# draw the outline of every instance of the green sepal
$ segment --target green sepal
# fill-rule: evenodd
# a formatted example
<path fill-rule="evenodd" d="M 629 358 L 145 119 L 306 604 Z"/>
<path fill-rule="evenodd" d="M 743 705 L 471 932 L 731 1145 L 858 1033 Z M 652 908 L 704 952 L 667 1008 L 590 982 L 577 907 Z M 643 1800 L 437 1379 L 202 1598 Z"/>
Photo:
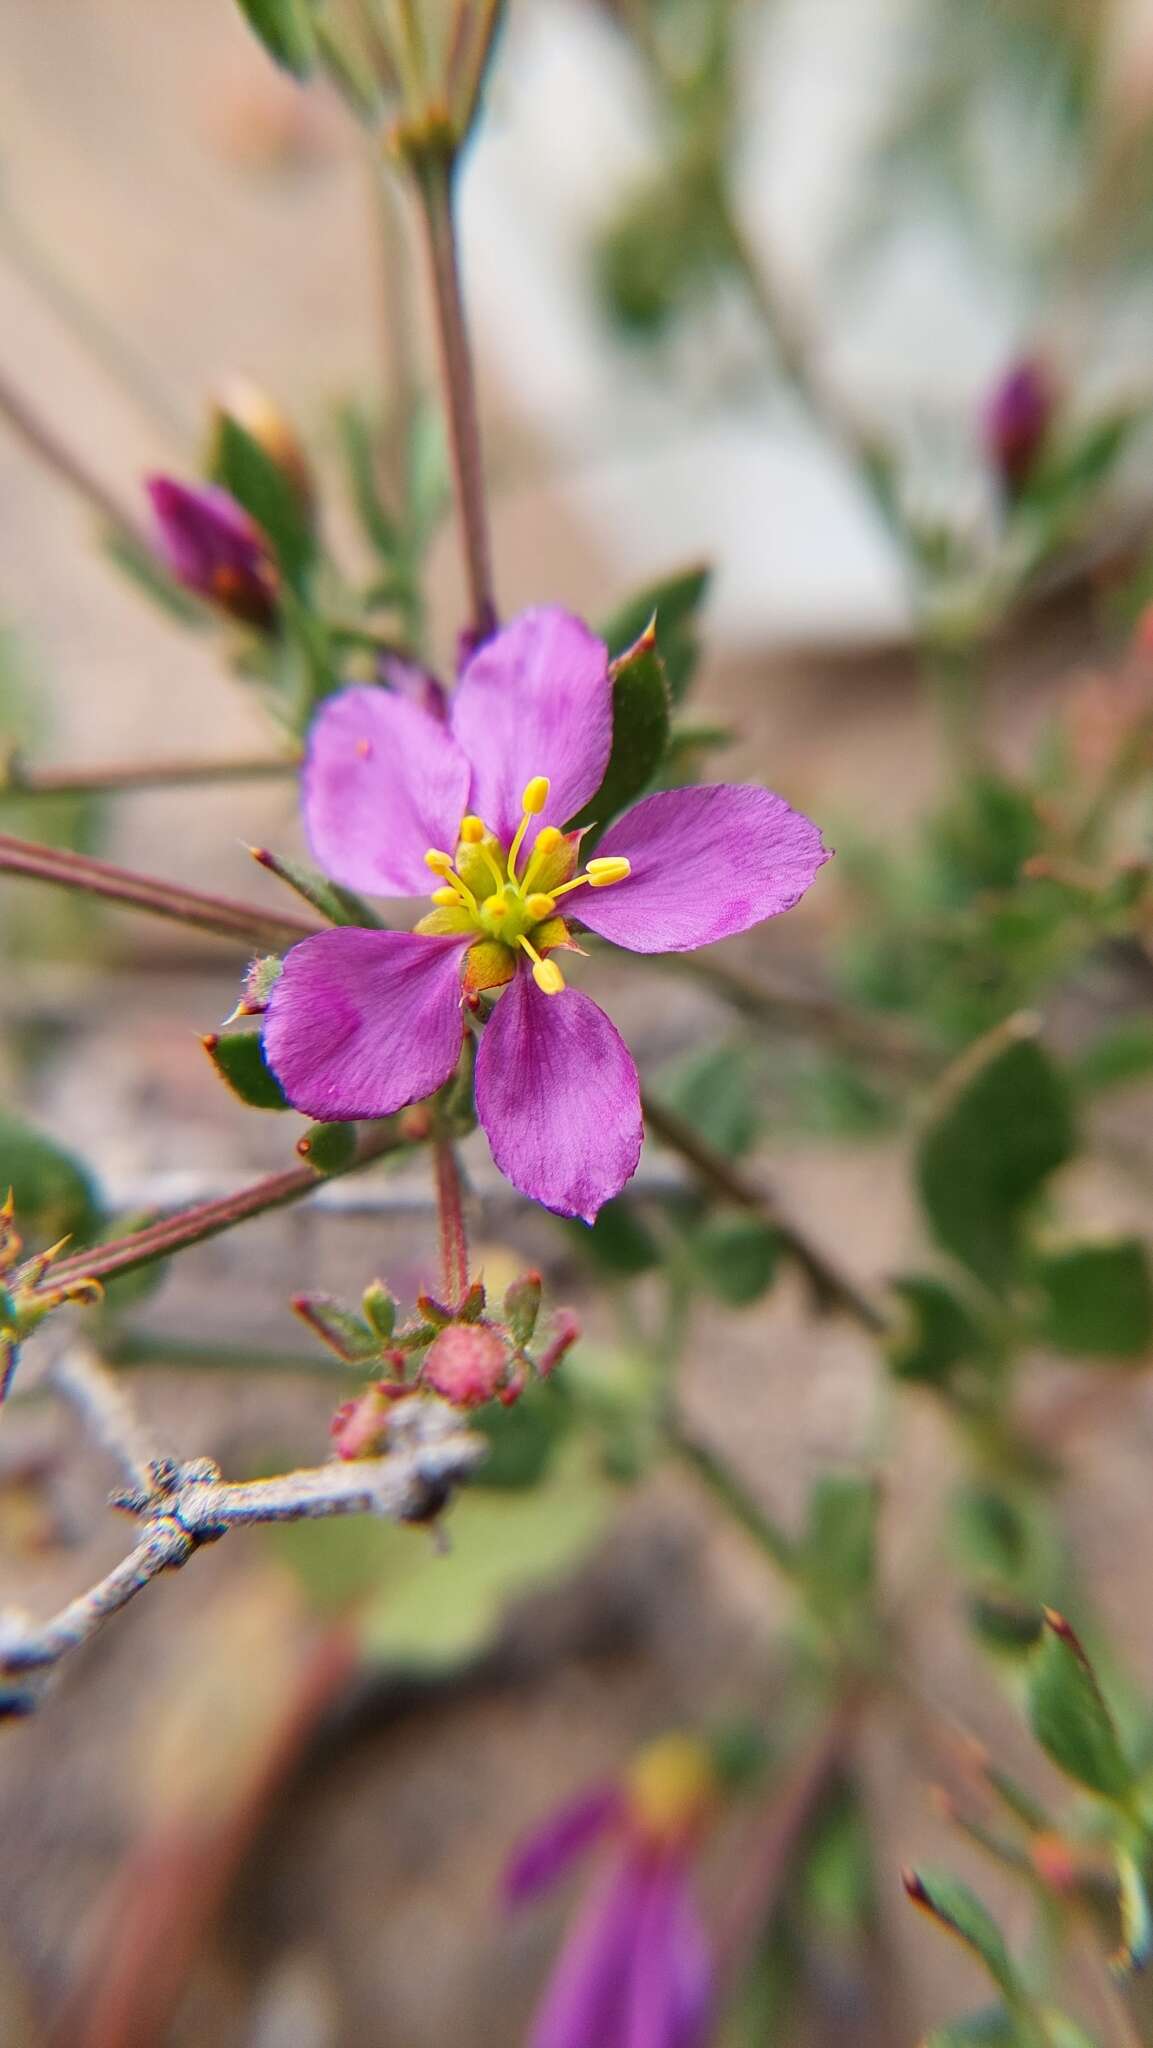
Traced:
<path fill-rule="evenodd" d="M 286 1110 L 291 1106 L 279 1082 L 265 1062 L 261 1031 L 254 1029 L 233 1032 L 223 1036 L 212 1034 L 204 1036 L 201 1042 L 217 1073 L 234 1095 L 246 1105 L 267 1110 Z"/>
<path fill-rule="evenodd" d="M 537 1328 L 542 1300 L 542 1277 L 537 1271 L 531 1271 L 517 1277 L 506 1289 L 502 1304 L 503 1319 L 517 1344 L 523 1346 L 530 1342 Z"/>
<path fill-rule="evenodd" d="M 316 38 L 307 0 L 236 0 L 251 28 L 275 62 L 299 79 L 309 76 L 316 57 Z"/>
<path fill-rule="evenodd" d="M 387 1343 L 393 1336 L 399 1311 L 398 1303 L 381 1281 L 374 1281 L 366 1288 L 362 1297 L 362 1307 L 367 1321 L 380 1342 Z"/>
<path fill-rule="evenodd" d="M 325 1176 L 345 1171 L 352 1165 L 357 1149 L 358 1126 L 354 1123 L 338 1122 L 312 1123 L 297 1144 L 297 1152 L 318 1175 Z"/>
<path fill-rule="evenodd" d="M 698 617 L 708 592 L 713 572 L 708 566 L 697 565 L 649 585 L 621 604 L 601 630 L 612 657 L 619 656 L 640 637 L 655 615 L 657 649 L 663 663 L 670 695 L 674 705 L 684 699 L 699 660 Z"/>
<path fill-rule="evenodd" d="M 214 478 L 235 496 L 267 538 L 286 582 L 299 594 L 314 560 L 315 544 L 308 514 L 294 485 L 254 438 L 229 414 L 220 415 L 214 449 Z"/>
<path fill-rule="evenodd" d="M 994 1032 L 959 1065 L 945 1100 L 921 1141 L 918 1162 L 919 1187 L 928 1220 L 939 1243 L 995 1291 L 1002 1292 L 1021 1267 L 1023 1213 L 1050 1177 L 1071 1155 L 1074 1143 L 1071 1097 L 1067 1083 L 1037 1041 L 1031 1020 L 1014 1019 Z"/>
<path fill-rule="evenodd" d="M 604 827 L 645 791 L 659 770 L 668 744 L 670 725 L 669 690 L 657 644 L 655 622 L 650 619 L 640 637 L 611 667 L 612 695 L 612 748 L 600 789 L 567 824 L 566 831 L 594 825 Z"/>
<path fill-rule="evenodd" d="M 327 1296 L 298 1296 L 292 1302 L 294 1313 L 345 1363 L 357 1365 L 380 1359 L 381 1339 L 366 1321 L 347 1311 Z"/>
<path fill-rule="evenodd" d="M 1052 1609 L 1045 1609 L 1042 1634 L 1029 1671 L 1027 1697 L 1029 1717 L 1035 1737 L 1058 1768 L 1081 1785 L 1111 1801 L 1125 1802 L 1134 1791 L 1135 1775 L 1124 1754 L 1113 1717 L 1101 1691 L 1090 1660 L 1068 1622 Z"/>
<path fill-rule="evenodd" d="M 1020 2002 L 1023 1987 L 1002 1935 L 988 1910 L 969 1887 L 945 1873 L 917 1870 L 904 1873 L 905 1888 L 911 1900 L 940 1926 L 960 1940 L 982 1963 L 999 1990 L 1014 2004 Z"/>
<path fill-rule="evenodd" d="M 1153 1282 L 1147 1249 L 1140 1239 L 1132 1238 L 1070 1246 L 1038 1258 L 1034 1276 L 1043 1298 L 1038 1335 L 1054 1348 L 1069 1354 L 1130 1359 L 1142 1357 L 1153 1343 Z"/>

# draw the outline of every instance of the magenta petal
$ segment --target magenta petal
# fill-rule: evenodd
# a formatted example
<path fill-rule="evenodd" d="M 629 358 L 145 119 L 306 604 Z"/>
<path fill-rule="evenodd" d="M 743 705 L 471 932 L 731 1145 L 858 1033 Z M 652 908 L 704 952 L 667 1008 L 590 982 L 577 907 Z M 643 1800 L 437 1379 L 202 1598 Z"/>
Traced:
<path fill-rule="evenodd" d="M 638 1077 L 631 1055 L 612 1023 L 590 998 L 570 988 L 552 997 L 539 992 L 528 971 L 521 971 L 505 989 L 482 1036 L 476 1067 L 476 1106 L 497 1165 L 508 1180 L 523 1193 L 556 1213 L 593 1222 L 601 1205 L 618 1194 L 637 1167 L 643 1136 Z"/>
<path fill-rule="evenodd" d="M 264 1027 L 264 1055 L 294 1108 L 322 1121 L 382 1117 L 430 1095 L 450 1077 L 460 1056 L 463 1026 L 460 1004 L 460 954 L 465 941 L 353 928 L 334 928 L 304 940 L 289 951 L 271 996 Z"/>
<path fill-rule="evenodd" d="M 425 895 L 434 885 L 423 856 L 432 847 L 453 851 L 468 798 L 469 770 L 463 755 L 443 723 L 412 698 L 371 686 L 356 686 L 325 700 L 311 727 L 303 784 L 304 819 L 311 848 L 319 865 L 337 881 L 357 890 L 386 895 Z"/>
<path fill-rule="evenodd" d="M 646 1894 L 644 1869 L 627 1855 L 590 1892 L 566 1940 L 530 2034 L 528 2048 L 627 2048 L 624 2017 L 633 1947 Z"/>
<path fill-rule="evenodd" d="M 704 2048 L 712 2006 L 711 1969 L 705 1937 L 690 1890 L 685 1869 L 679 1860 L 667 1858 L 651 1867 L 648 1885 L 637 1916 L 628 2001 L 627 2026 L 622 2035 L 623 2048 Z"/>
<path fill-rule="evenodd" d="M 475 653 L 465 668 L 453 702 L 452 729 L 473 766 L 471 807 L 507 845 L 522 817 L 522 790 L 532 777 L 547 776 L 551 783 L 550 799 L 537 823 L 563 826 L 600 787 L 612 746 L 612 710 L 607 648 L 580 620 L 558 608 L 543 607 L 525 612 Z"/>
<path fill-rule="evenodd" d="M 612 1784 L 585 1790 L 549 1815 L 516 1849 L 504 1874 L 503 1887 L 507 1902 L 514 1905 L 529 1900 L 558 1881 L 572 1864 L 609 1829 L 622 1810 L 622 1798 L 619 1788 Z"/>
<path fill-rule="evenodd" d="M 632 865 L 628 879 L 599 890 L 584 888 L 570 899 L 572 912 L 591 930 L 618 945 L 643 954 L 690 950 L 741 932 L 794 906 L 830 855 L 815 825 L 772 792 L 756 786 L 719 785 L 666 791 L 642 800 L 613 825 L 597 846 L 597 857 L 626 856 Z"/>

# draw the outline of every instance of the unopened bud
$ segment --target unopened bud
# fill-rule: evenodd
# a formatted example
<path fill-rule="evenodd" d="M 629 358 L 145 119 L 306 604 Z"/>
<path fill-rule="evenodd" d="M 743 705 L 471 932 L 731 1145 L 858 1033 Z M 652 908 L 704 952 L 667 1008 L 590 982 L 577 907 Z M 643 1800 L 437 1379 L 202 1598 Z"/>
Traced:
<path fill-rule="evenodd" d="M 244 376 L 233 376 L 222 385 L 211 415 L 208 473 L 216 473 L 222 426 L 227 419 L 235 422 L 276 468 L 290 486 L 310 521 L 314 511 L 314 480 L 308 457 L 292 423 L 262 388 Z"/>
<path fill-rule="evenodd" d="M 1016 496 L 1030 479 L 1051 429 L 1059 397 L 1051 371 L 1037 358 L 1026 358 L 1010 369 L 988 397 L 982 419 L 982 438 L 989 459 L 1010 496 Z"/>
<path fill-rule="evenodd" d="M 515 1279 L 506 1290 L 503 1300 L 504 1317 L 512 1335 L 519 1345 L 527 1344 L 534 1334 L 539 1317 L 542 1295 L 542 1279 L 539 1272 L 531 1271 Z"/>
<path fill-rule="evenodd" d="M 484 1324 L 453 1324 L 439 1333 L 426 1355 L 422 1377 L 450 1405 L 468 1409 L 476 1407 L 494 1398 L 500 1393 L 507 1376 L 509 1360 L 506 1342 L 491 1326 Z"/>
<path fill-rule="evenodd" d="M 543 1377 L 549 1377 L 581 1335 L 581 1326 L 576 1314 L 572 1309 L 562 1308 L 555 1312 L 552 1322 L 552 1333 L 549 1343 L 535 1361 L 538 1373 Z"/>
<path fill-rule="evenodd" d="M 278 573 L 265 536 L 232 494 L 215 484 L 188 486 L 170 477 L 157 475 L 146 480 L 154 516 L 157 553 L 173 579 L 228 615 L 264 631 L 272 631 L 279 615 Z"/>

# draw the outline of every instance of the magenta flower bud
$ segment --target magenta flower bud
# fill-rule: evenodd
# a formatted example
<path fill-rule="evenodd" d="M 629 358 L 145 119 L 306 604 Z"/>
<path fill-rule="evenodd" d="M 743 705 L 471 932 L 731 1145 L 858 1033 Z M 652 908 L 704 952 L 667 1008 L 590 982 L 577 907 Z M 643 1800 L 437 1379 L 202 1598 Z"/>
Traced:
<path fill-rule="evenodd" d="M 983 412 L 982 433 L 986 454 L 1011 496 L 1017 494 L 1029 480 L 1050 430 L 1057 404 L 1057 392 L 1051 372 L 1038 358 L 1025 358 L 1008 371 L 989 396 Z"/>
<path fill-rule="evenodd" d="M 484 1324 L 453 1324 L 442 1331 L 433 1342 L 424 1360 L 423 1377 L 426 1384 L 453 1406 L 469 1409 L 482 1405 L 500 1394 L 508 1375 L 509 1358 L 505 1341 L 492 1327 Z"/>
<path fill-rule="evenodd" d="M 217 485 L 187 486 L 170 477 L 155 475 L 146 481 L 153 509 L 158 553 L 175 580 L 231 616 L 267 631 L 275 625 L 278 613 L 278 575 L 269 547 L 259 528 L 231 494 Z"/>

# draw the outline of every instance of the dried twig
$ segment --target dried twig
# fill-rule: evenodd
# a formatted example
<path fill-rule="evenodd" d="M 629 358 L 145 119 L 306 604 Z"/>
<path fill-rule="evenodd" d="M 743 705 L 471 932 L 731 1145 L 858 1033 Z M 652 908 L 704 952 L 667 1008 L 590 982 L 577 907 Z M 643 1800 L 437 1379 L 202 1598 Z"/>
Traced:
<path fill-rule="evenodd" d="M 74 797 L 178 787 L 274 779 L 282 779 L 298 773 L 300 763 L 286 755 L 213 760 L 193 758 L 164 761 L 117 762 L 89 767 L 40 768 L 26 765 L 19 753 L 0 761 L 0 793 L 31 797 Z"/>
<path fill-rule="evenodd" d="M 366 1512 L 400 1522 L 423 1521 L 435 1515 L 484 1454 L 484 1441 L 464 1428 L 458 1415 L 445 1405 L 419 1396 L 396 1404 L 390 1416 L 389 1449 L 383 1457 L 318 1466 L 250 1482 L 227 1482 L 206 1457 L 179 1463 L 153 1452 L 121 1387 L 94 1353 L 79 1345 L 47 1372 L 46 1379 L 70 1400 L 96 1438 L 129 1476 L 129 1485 L 113 1497 L 114 1503 L 137 1519 L 141 1533 L 133 1549 L 112 1571 L 43 1624 L 11 1609 L 0 1613 L 0 1716 L 27 1713 L 37 1705 L 47 1672 L 84 1643 L 164 1570 L 182 1567 L 200 1546 L 242 1526 Z"/>

